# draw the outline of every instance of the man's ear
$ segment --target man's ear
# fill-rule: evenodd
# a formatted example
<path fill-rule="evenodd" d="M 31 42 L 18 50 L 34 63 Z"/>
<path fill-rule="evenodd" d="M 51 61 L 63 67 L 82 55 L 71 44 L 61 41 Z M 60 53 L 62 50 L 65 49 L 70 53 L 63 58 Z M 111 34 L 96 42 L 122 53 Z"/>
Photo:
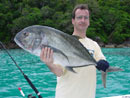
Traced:
<path fill-rule="evenodd" d="M 72 24 L 74 24 L 74 19 L 72 17 Z"/>
<path fill-rule="evenodd" d="M 89 22 L 88 26 L 90 26 L 90 19 Z"/>

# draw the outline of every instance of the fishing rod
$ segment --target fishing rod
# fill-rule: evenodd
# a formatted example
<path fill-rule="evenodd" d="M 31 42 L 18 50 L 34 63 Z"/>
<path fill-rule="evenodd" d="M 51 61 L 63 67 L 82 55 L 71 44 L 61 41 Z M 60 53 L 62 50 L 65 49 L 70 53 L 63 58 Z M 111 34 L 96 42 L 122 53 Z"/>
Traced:
<path fill-rule="evenodd" d="M 35 92 L 37 94 L 38 98 L 43 98 L 40 94 L 36 87 L 34 85 L 31 81 L 25 73 L 24 75 L 24 73 L 21 69 L 13 58 L 8 51 L 2 42 L 0 40 L 0 43 L 3 48 L 12 60 L 20 71 L 22 73 L 24 77 L 31 87 Z M 30 96 L 29 98 L 31 98 Z"/>

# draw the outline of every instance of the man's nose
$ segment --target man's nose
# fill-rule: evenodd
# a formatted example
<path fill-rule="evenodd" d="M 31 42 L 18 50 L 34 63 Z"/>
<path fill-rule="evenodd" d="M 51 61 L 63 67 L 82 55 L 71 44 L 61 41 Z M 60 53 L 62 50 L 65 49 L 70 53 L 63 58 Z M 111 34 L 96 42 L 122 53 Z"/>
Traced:
<path fill-rule="evenodd" d="M 85 17 L 82 17 L 81 21 L 84 22 L 85 22 L 86 18 L 85 20 Z"/>

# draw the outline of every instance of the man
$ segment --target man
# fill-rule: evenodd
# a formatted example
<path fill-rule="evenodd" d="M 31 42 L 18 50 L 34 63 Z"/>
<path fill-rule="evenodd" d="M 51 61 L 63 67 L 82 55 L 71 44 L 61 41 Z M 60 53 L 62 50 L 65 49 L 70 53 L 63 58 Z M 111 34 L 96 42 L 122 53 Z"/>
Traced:
<path fill-rule="evenodd" d="M 46 48 L 43 49 L 41 53 L 41 60 L 46 63 L 46 64 L 53 73 L 57 75 L 57 81 L 56 94 L 55 98 L 95 98 L 96 82 L 96 70 L 95 66 L 91 66 L 75 68 L 73 69 L 78 73 L 76 74 L 69 71 L 57 64 L 54 64 L 53 61 L 53 50 L 50 50 L 52 49 L 46 47 Z M 87 5 L 83 4 L 80 4 L 75 7 L 72 13 L 72 23 L 74 27 L 74 30 L 73 35 L 77 36 L 79 37 L 79 41 L 89 50 L 90 54 L 94 57 L 96 61 L 98 61 L 97 66 L 98 64 L 97 69 L 105 71 L 109 66 L 109 65 L 105 60 L 105 58 L 101 51 L 101 50 L 98 44 L 94 41 L 86 37 L 86 33 L 87 29 L 90 24 L 89 19 L 89 11 Z"/>

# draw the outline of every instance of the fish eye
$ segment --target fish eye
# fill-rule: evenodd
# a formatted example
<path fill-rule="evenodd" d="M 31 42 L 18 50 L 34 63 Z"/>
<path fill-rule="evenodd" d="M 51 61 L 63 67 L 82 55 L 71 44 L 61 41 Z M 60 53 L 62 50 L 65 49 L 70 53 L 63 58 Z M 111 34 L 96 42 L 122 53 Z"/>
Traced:
<path fill-rule="evenodd" d="M 29 34 L 29 32 L 24 32 L 23 34 L 24 36 L 28 36 Z"/>

